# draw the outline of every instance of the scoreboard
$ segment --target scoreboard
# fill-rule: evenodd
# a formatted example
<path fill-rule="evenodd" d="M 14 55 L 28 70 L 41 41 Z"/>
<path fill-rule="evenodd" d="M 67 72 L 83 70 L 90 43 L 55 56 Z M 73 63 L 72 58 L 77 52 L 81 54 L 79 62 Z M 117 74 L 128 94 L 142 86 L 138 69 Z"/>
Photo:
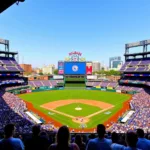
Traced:
<path fill-rule="evenodd" d="M 65 62 L 64 65 L 64 74 L 69 75 L 85 75 L 86 73 L 86 63 L 84 62 Z"/>
<path fill-rule="evenodd" d="M 67 75 L 91 75 L 92 73 L 92 62 L 79 62 L 81 61 L 77 62 L 73 62 L 69 61 L 70 62 L 64 61 L 66 62 L 60 61 L 58 63 L 58 74 L 60 75 L 64 75 L 62 74 Z"/>

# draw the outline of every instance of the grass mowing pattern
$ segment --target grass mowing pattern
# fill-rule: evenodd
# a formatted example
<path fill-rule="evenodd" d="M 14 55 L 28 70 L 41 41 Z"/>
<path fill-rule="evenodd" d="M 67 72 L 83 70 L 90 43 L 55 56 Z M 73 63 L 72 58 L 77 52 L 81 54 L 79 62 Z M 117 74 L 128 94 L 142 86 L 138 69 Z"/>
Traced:
<path fill-rule="evenodd" d="M 74 99 L 83 99 L 96 100 L 106 102 L 115 105 L 115 107 L 106 111 L 111 111 L 111 114 L 106 115 L 105 112 L 99 114 L 90 118 L 90 120 L 87 124 L 88 129 L 89 128 L 92 128 L 96 126 L 98 123 L 102 123 L 106 121 L 111 116 L 117 112 L 122 107 L 122 103 L 128 99 L 129 99 L 129 95 L 120 94 L 118 93 L 108 92 L 104 92 L 96 90 L 97 91 L 91 90 L 58 90 L 54 91 L 50 91 L 40 92 L 28 94 L 23 94 L 19 96 L 21 98 L 32 103 L 34 106 L 36 108 L 46 114 L 50 111 L 40 107 L 40 105 L 53 101 L 61 100 Z M 72 122 L 72 119 L 65 116 L 58 114 L 57 114 L 49 116 L 56 120 L 62 123 L 63 124 L 67 125 L 70 127 L 75 128 L 79 128 L 79 124 Z"/>
<path fill-rule="evenodd" d="M 100 111 L 101 109 L 99 107 L 91 106 L 86 104 L 78 103 L 72 103 L 74 104 L 70 104 L 63 106 L 57 107 L 55 110 L 68 114 L 76 117 L 79 116 L 87 116 L 96 112 Z M 74 109 L 77 107 L 78 107 L 78 106 L 82 108 L 83 109 L 78 111 Z"/>

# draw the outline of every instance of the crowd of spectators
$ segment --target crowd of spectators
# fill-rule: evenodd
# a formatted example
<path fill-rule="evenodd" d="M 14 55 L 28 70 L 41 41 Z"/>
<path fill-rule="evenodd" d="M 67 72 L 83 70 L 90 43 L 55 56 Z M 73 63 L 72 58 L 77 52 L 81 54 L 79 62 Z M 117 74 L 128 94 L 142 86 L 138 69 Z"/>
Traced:
<path fill-rule="evenodd" d="M 31 129 L 30 129 L 32 126 L 33 125 L 32 120 L 29 119 L 27 115 L 25 115 L 24 111 L 27 109 L 26 106 L 25 102 L 13 94 L 6 92 L 0 92 L 0 131 L 2 131 L 4 126 L 9 123 L 15 123 L 16 125 L 17 132 L 19 132 L 26 133 L 26 132 L 30 133 L 31 131 Z"/>
<path fill-rule="evenodd" d="M 135 112 L 131 118 L 130 118 L 126 124 L 114 123 L 113 124 L 110 129 L 112 131 L 124 133 L 125 132 L 129 129 L 132 130 L 136 130 L 137 128 L 141 128 L 146 132 L 150 132 L 150 93 L 148 91 L 142 90 L 140 93 L 134 94 L 130 103 L 131 103 L 133 111 L 134 109 L 135 111 Z"/>
<path fill-rule="evenodd" d="M 150 135 L 145 135 L 143 130 L 139 128 L 135 132 L 129 131 L 128 131 L 124 134 L 118 134 L 115 132 L 111 133 L 107 133 L 104 125 L 102 124 L 97 125 L 97 133 L 95 134 L 91 134 L 87 136 L 87 134 L 78 134 L 71 136 L 70 132 L 67 126 L 61 126 L 58 130 L 56 134 L 52 134 L 50 135 L 46 132 L 41 130 L 41 127 L 38 125 L 33 126 L 32 129 L 32 133 L 30 136 L 22 137 L 24 136 L 20 135 L 17 137 L 15 137 L 15 126 L 12 124 L 7 124 L 4 128 L 4 136 L 0 141 L 0 150 L 150 150 Z"/>
<path fill-rule="evenodd" d="M 31 133 L 31 129 L 34 124 L 35 124 L 34 120 L 28 116 L 25 112 L 27 111 L 26 103 L 21 99 L 15 95 L 11 93 L 2 91 L 0 93 L 0 131 L 1 133 L 3 131 L 3 127 L 9 123 L 15 123 L 16 127 L 16 132 L 19 133 Z M 43 124 L 42 127 L 45 130 L 53 131 L 55 130 L 55 126 L 53 124 L 49 123 L 47 124 Z"/>
<path fill-rule="evenodd" d="M 8 87 L 9 86 L 2 88 L 5 89 L 6 91 L 10 90 L 13 90 L 22 88 L 23 89 L 29 87 L 28 85 L 16 85 L 18 86 L 14 86 Z"/>
<path fill-rule="evenodd" d="M 9 123 L 14 122 L 16 123 L 17 131 L 20 132 L 26 133 L 27 132 L 31 132 L 31 127 L 34 123 L 34 122 L 25 112 L 27 109 L 25 102 L 15 95 L 1 90 L 0 95 L 0 121 L 1 119 L 0 126 L 0 132 L 5 125 Z M 123 133 L 127 131 L 129 129 L 134 131 L 135 130 L 138 128 L 144 128 L 142 129 L 146 132 L 149 132 L 150 128 L 150 95 L 148 91 L 145 91 L 144 89 L 139 93 L 134 94 L 132 99 L 131 102 L 132 108 L 135 112 L 127 122 L 128 123 L 123 124 L 119 123 L 112 123 L 111 127 L 108 130 L 112 132 L 114 131 L 118 133 Z M 50 124 L 45 124 L 41 126 L 46 130 L 50 130 L 51 131 L 55 130 L 56 132 L 57 128 L 53 125 L 55 124 L 48 123 Z"/>
<path fill-rule="evenodd" d="M 108 141 L 107 139 L 102 141 L 99 139 L 103 138 L 99 136 L 99 131 L 97 131 L 98 133 L 98 138 L 93 140 L 88 141 L 90 140 L 86 138 L 85 137 L 83 141 L 83 136 L 79 135 L 74 136 L 71 138 L 71 142 L 77 144 L 62 145 L 60 144 L 66 143 L 64 142 L 68 143 L 70 134 L 68 128 L 63 126 L 63 127 L 58 130 L 59 129 L 55 127 L 55 125 L 50 123 L 41 125 L 42 133 L 39 129 L 39 131 L 35 136 L 34 134 L 34 128 L 31 128 L 35 125 L 34 121 L 24 112 L 28 110 L 27 109 L 25 102 L 15 95 L 11 93 L 5 92 L 5 91 L 1 89 L 0 92 L 0 132 L 1 132 L 5 131 L 6 133 L 5 137 L 7 137 L 7 127 L 8 129 L 7 124 L 14 123 L 15 123 L 15 127 L 16 133 L 21 134 L 31 134 L 33 131 L 33 135 L 31 139 L 26 141 L 26 138 L 21 140 L 23 140 L 23 143 L 19 141 L 21 149 L 24 149 L 24 145 L 26 150 L 28 150 L 28 145 L 31 146 L 30 140 L 34 143 L 34 139 L 36 144 L 38 145 L 36 140 L 39 140 L 39 144 L 42 136 L 42 140 L 43 138 L 47 137 L 48 141 L 47 145 L 48 146 L 41 148 L 46 150 L 49 146 L 49 150 L 58 150 L 61 148 L 58 146 L 68 146 L 68 149 L 85 150 L 83 149 L 91 150 L 98 149 L 102 146 L 104 150 L 105 148 L 109 150 L 109 146 L 112 149 L 116 149 L 117 146 L 121 149 L 130 149 L 126 147 L 129 143 L 128 138 L 135 138 L 136 136 L 135 132 L 139 131 L 141 135 L 144 131 L 146 133 L 150 133 L 150 95 L 149 90 L 144 89 L 140 89 L 140 92 L 133 95 L 132 99 L 130 103 L 132 106 L 132 110 L 136 111 L 135 112 L 131 117 L 125 124 L 117 123 L 112 123 L 112 124 L 108 130 L 109 131 L 114 134 L 110 136 L 107 135 Z M 49 131 L 53 132 L 53 136 L 50 137 L 45 131 Z M 51 144 L 55 142 L 54 141 L 55 137 L 54 136 L 57 132 L 57 144 Z M 12 142 L 17 143 L 19 142 L 15 139 L 12 139 Z M 89 136 L 90 139 L 96 136 L 95 134 Z M 123 133 L 123 136 L 118 137 L 119 133 Z M 63 143 L 59 143 L 58 141 L 60 141 L 58 138 L 60 138 Z M 101 142 L 106 144 L 102 145 L 101 146 Z M 125 138 L 125 133 L 127 133 L 126 135 L 126 141 Z M 37 146 L 36 149 L 37 149 L 41 146 Z M 143 130 L 139 130 L 139 128 L 142 128 Z M 11 129 L 13 129 L 12 125 L 11 124 Z M 94 144 L 98 144 L 98 147 Z M 134 144 L 134 147 L 138 146 Z M 4 127 L 6 127 L 5 130 L 4 129 L 3 131 Z M 61 133 L 63 136 L 61 138 Z M 37 130 L 36 126 L 35 130 Z M 64 136 L 66 133 L 66 137 Z M 38 139 L 39 137 L 40 135 L 40 139 Z M 107 145 L 106 147 L 103 145 Z M 66 138 L 66 141 L 62 141 L 65 140 Z M 143 149 L 147 150 L 146 148 Z M 130 134 L 128 134 L 129 131 Z M 149 137 L 150 139 L 150 134 Z M 22 137 L 21 135 L 20 138 Z M 115 138 L 117 139 L 112 139 Z M 142 138 L 141 141 L 143 140 Z"/>

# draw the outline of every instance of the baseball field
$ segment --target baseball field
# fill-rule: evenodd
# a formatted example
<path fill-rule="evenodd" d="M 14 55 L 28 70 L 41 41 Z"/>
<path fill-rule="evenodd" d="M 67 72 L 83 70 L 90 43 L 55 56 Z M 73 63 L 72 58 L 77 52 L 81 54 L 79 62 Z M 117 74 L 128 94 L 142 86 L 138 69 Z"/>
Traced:
<path fill-rule="evenodd" d="M 98 123 L 103 123 L 116 113 L 122 108 L 124 102 L 128 100 L 131 97 L 128 95 L 111 92 L 104 92 L 95 90 L 57 90 L 55 91 L 49 91 L 26 94 L 19 95 L 19 97 L 28 102 L 32 103 L 34 107 L 35 108 L 39 111 L 43 113 L 61 124 L 69 126 L 69 127 L 77 129 L 82 127 L 90 129 L 90 128 L 94 128 Z"/>

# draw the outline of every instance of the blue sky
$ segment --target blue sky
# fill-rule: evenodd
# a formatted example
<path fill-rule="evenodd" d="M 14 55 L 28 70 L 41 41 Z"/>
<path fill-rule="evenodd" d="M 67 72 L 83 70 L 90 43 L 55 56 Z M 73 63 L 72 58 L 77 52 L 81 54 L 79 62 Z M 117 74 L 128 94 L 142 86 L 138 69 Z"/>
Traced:
<path fill-rule="evenodd" d="M 124 61 L 123 53 L 124 55 L 125 47 L 124 49 L 126 43 L 135 42 L 141 40 L 150 39 L 150 0 L 27 0 L 18 6 L 14 5 L 0 15 L 0 38 L 9 39 L 11 50 L 19 51 L 20 64 L 24 59 L 24 63 L 31 63 L 35 67 L 40 67 L 45 64 L 57 64 L 57 60 L 62 60 L 73 50 L 80 51 L 87 60 L 99 61 L 108 65 L 109 57 L 116 56 L 121 56 Z M 135 48 L 130 50 L 133 51 L 142 50 L 142 48 L 139 49 Z"/>

